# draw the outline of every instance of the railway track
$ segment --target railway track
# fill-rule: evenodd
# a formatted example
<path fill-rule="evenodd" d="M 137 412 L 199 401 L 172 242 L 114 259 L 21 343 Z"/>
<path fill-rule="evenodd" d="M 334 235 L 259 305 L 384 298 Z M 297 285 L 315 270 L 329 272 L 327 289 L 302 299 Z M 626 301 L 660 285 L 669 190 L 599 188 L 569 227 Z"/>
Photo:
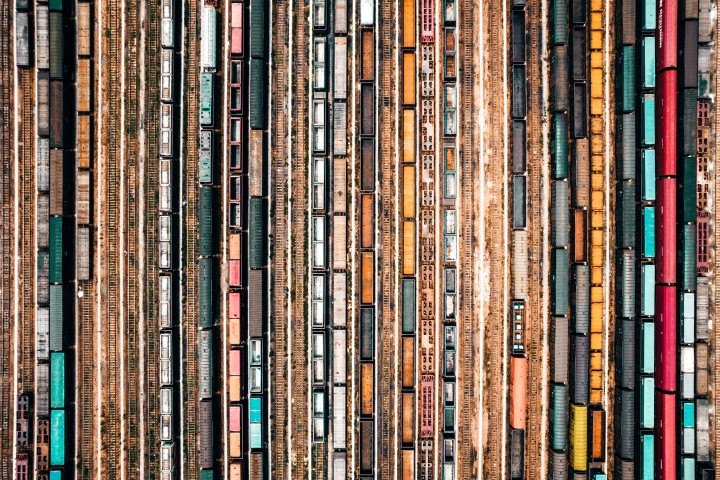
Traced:
<path fill-rule="evenodd" d="M 201 12 L 199 0 L 192 0 L 185 3 L 187 24 L 185 37 L 186 41 L 185 49 L 187 53 L 185 69 L 187 77 L 185 95 L 186 108 L 183 120 L 186 124 L 184 135 L 187 141 L 184 145 L 184 158 L 181 163 L 184 173 L 184 196 L 180 195 L 186 203 L 184 215 L 186 223 L 181 248 L 182 263 L 185 268 L 183 313 L 182 317 L 184 322 L 181 361 L 184 369 L 185 397 L 181 405 L 185 410 L 183 421 L 184 438 L 183 447 L 180 457 L 185 466 L 180 468 L 187 480 L 196 480 L 199 476 L 198 443 L 197 445 L 198 388 L 196 351 L 198 326 L 198 288 L 197 252 L 198 224 L 197 219 L 198 177 L 197 154 L 199 134 L 198 122 L 199 118 L 198 100 L 199 102 L 198 59 L 200 33 L 199 22 Z"/>
<path fill-rule="evenodd" d="M 138 256 L 145 253 L 138 251 L 138 237 L 141 233 L 138 229 L 138 195 L 144 195 L 137 190 L 138 161 L 138 116 L 137 112 L 138 98 L 138 45 L 140 36 L 138 26 L 138 10 L 140 6 L 138 0 L 130 0 L 126 7 L 125 58 L 125 121 L 123 127 L 126 133 L 125 152 L 127 175 L 125 213 L 125 224 L 126 266 L 124 297 L 127 303 L 124 328 L 125 342 L 125 401 L 125 432 L 126 444 L 124 448 L 125 471 L 134 476 L 139 466 L 139 444 L 138 437 L 139 411 L 138 366 L 139 362 L 138 313 Z"/>
<path fill-rule="evenodd" d="M 293 62 L 294 69 L 293 76 L 296 80 L 292 102 L 294 124 L 292 130 L 292 140 L 294 147 L 292 154 L 292 189 L 290 193 L 291 225 L 291 234 L 300 244 L 300 248 L 294 247 L 291 263 L 291 298 L 295 299 L 291 306 L 292 324 L 292 352 L 291 356 L 293 383 L 296 387 L 292 392 L 292 413 L 293 447 L 290 460 L 295 467 L 295 471 L 290 473 L 292 478 L 306 478 L 308 474 L 308 463 L 310 452 L 308 441 L 308 430 L 310 426 L 308 419 L 308 327 L 307 288 L 308 268 L 308 227 L 307 206 L 308 190 L 307 186 L 308 144 L 308 89 L 309 69 L 308 60 L 309 18 L 308 3 L 294 0 L 294 32 L 295 36 Z"/>
<path fill-rule="evenodd" d="M 145 116 L 147 122 L 146 135 L 147 141 L 145 146 L 146 156 L 145 168 L 146 190 L 140 193 L 145 195 L 145 239 L 147 248 L 143 254 L 146 256 L 145 267 L 146 302 L 144 327 L 145 343 L 145 380 L 147 397 L 146 406 L 148 425 L 153 425 L 152 420 L 159 418 L 159 373 L 158 369 L 159 359 L 159 342 L 157 314 L 158 297 L 157 238 L 157 229 L 159 177 L 158 121 L 160 90 L 158 82 L 160 59 L 160 18 L 159 11 L 152 2 L 148 2 L 147 14 L 146 81 L 146 105 Z M 146 429 L 145 443 L 147 475 L 150 480 L 159 479 L 160 463 L 158 446 L 160 442 L 158 429 L 150 427 Z"/>
<path fill-rule="evenodd" d="M 541 65 L 544 60 L 543 52 L 535 48 L 529 48 L 528 55 L 529 98 L 541 99 L 543 103 L 528 106 L 530 114 L 527 118 L 527 142 L 529 146 L 526 151 L 528 178 L 527 222 L 528 228 L 528 300 L 525 304 L 526 314 L 525 336 L 527 343 L 529 369 L 527 399 L 541 399 L 546 386 L 543 377 L 543 372 L 546 362 L 544 352 L 546 335 L 545 328 L 548 311 L 543 306 L 543 285 L 547 282 L 542 266 L 546 264 L 545 257 L 545 239 L 547 226 L 543 222 L 543 211 L 549 199 L 544 197 L 548 180 L 542 166 L 547 162 L 543 152 L 544 138 L 543 125 L 547 120 L 545 105 L 545 95 Z M 542 465 L 542 459 L 546 441 L 542 426 L 544 402 L 538 401 L 528 401 L 528 414 L 526 446 L 526 478 L 543 479 L 546 473 Z M 527 6 L 530 45 L 540 41 L 542 35 L 543 15 L 541 2 L 529 2 Z"/>
<path fill-rule="evenodd" d="M 287 345 L 288 341 L 287 321 L 288 315 L 288 212 L 287 208 L 288 188 L 288 162 L 287 153 L 288 117 L 288 78 L 286 74 L 288 52 L 288 16 L 289 2 L 279 0 L 271 6 L 274 20 L 272 34 L 272 89 L 270 97 L 272 103 L 271 150 L 271 204 L 274 204 L 274 213 L 271 228 L 272 241 L 270 277 L 269 281 L 271 290 L 270 319 L 271 319 L 270 344 L 276 355 L 269 357 L 269 367 L 274 379 L 271 426 L 272 437 L 271 468 L 271 478 L 289 478 L 289 469 L 287 451 L 288 435 L 291 433 L 286 430 L 288 411 Z"/>
<path fill-rule="evenodd" d="M 14 287 L 13 283 L 14 239 L 14 209 L 13 205 L 14 175 L 14 132 L 13 123 L 14 81 L 13 77 L 14 55 L 11 34 L 0 35 L 0 120 L 4 128 L 0 129 L 0 207 L 0 384 L 8 386 L 14 385 L 14 363 L 13 324 L 16 319 L 12 316 Z M 14 400 L 12 388 L 2 388 L 0 392 L 0 478 L 13 478 L 13 424 Z M 3 32 L 12 32 L 12 14 L 13 2 L 1 2 L 0 7 L 0 22 Z"/>
<path fill-rule="evenodd" d="M 458 12 L 459 49 L 460 53 L 458 79 L 460 90 L 459 132 L 460 137 L 459 144 L 460 175 L 459 192 L 461 216 L 460 235 L 458 239 L 458 257 L 466 260 L 459 265 L 460 294 L 458 301 L 458 334 L 459 340 L 458 385 L 458 408 L 463 414 L 458 417 L 457 477 L 461 479 L 479 477 L 478 457 L 481 452 L 478 442 L 481 432 L 477 431 L 480 413 L 477 409 L 480 381 L 477 365 L 483 360 L 479 358 L 478 332 L 480 331 L 479 316 L 475 300 L 477 296 L 475 263 L 478 259 L 478 253 L 475 247 L 478 243 L 478 235 L 475 228 L 479 209 L 476 195 L 479 184 L 477 159 L 479 158 L 480 129 L 476 128 L 478 111 L 475 99 L 476 71 L 474 54 L 477 36 L 476 25 L 480 25 L 478 13 L 474 0 L 460 0 Z"/>
<path fill-rule="evenodd" d="M 121 297 L 120 277 L 122 273 L 120 244 L 122 230 L 120 209 L 124 207 L 126 199 L 122 198 L 120 184 L 123 180 L 124 160 L 121 151 L 121 131 L 123 127 L 121 120 L 121 100 L 124 93 L 119 82 L 123 39 L 121 30 L 122 8 L 120 0 L 110 0 L 102 6 L 104 35 L 101 52 L 103 73 L 101 79 L 102 99 L 106 114 L 101 117 L 102 129 L 101 142 L 101 194 L 106 200 L 100 215 L 103 220 L 99 230 L 100 239 L 101 263 L 99 272 L 101 285 L 100 296 L 102 317 L 100 321 L 102 341 L 101 386 L 101 458 L 100 473 L 105 478 L 119 478 L 123 446 L 121 440 L 120 365 L 122 352 L 119 345 L 122 321 L 121 309 L 126 300 Z"/>
<path fill-rule="evenodd" d="M 377 386 L 376 428 L 377 478 L 395 478 L 397 452 L 395 439 L 398 434 L 399 424 L 395 415 L 396 356 L 395 345 L 395 330 L 397 322 L 396 288 L 398 268 L 398 251 L 396 247 L 396 230 L 397 163 L 396 154 L 397 130 L 396 93 L 397 67 L 395 8 L 399 3 L 391 0 L 377 0 L 379 4 L 377 32 L 378 38 L 378 84 L 377 88 L 378 122 L 377 140 L 379 144 L 378 172 L 377 176 L 379 185 L 377 229 L 379 240 L 377 252 L 378 283 L 377 290 L 379 304 L 377 322 L 379 339 L 376 357 Z"/>

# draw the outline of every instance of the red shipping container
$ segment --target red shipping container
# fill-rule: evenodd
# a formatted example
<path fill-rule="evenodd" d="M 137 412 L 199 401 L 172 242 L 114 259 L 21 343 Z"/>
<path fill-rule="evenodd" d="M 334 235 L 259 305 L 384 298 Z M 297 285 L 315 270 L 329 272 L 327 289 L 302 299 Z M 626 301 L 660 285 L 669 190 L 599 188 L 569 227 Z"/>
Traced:
<path fill-rule="evenodd" d="M 655 454 L 656 480 L 677 480 L 677 467 L 676 446 L 679 442 L 676 430 L 676 396 L 673 394 L 668 394 L 656 392 L 656 407 Z"/>
<path fill-rule="evenodd" d="M 659 0 L 657 4 L 657 55 L 656 64 L 657 72 L 661 72 L 669 68 L 677 68 L 678 46 L 678 0 Z"/>
<path fill-rule="evenodd" d="M 230 432 L 241 432 L 242 416 L 242 406 L 230 406 L 229 411 L 229 426 Z"/>
<path fill-rule="evenodd" d="M 241 287 L 241 264 L 240 260 L 229 260 L 229 283 L 231 287 Z"/>
<path fill-rule="evenodd" d="M 233 292 L 229 294 L 229 314 L 231 319 L 239 319 L 241 312 L 241 297 L 239 292 Z"/>
<path fill-rule="evenodd" d="M 656 101 L 656 123 L 657 127 L 656 140 L 657 159 L 656 164 L 656 174 L 658 178 L 677 175 L 677 70 L 668 70 L 658 74 Z"/>
<path fill-rule="evenodd" d="M 677 194 L 675 177 L 657 180 L 656 219 L 656 282 L 663 284 L 676 284 L 677 261 L 676 228 L 677 214 L 676 210 Z"/>
<path fill-rule="evenodd" d="M 655 340 L 655 364 L 656 376 L 655 383 L 658 390 L 669 392 L 675 392 L 677 388 L 677 287 L 657 285 L 656 290 L 656 317 Z"/>
<path fill-rule="evenodd" d="M 241 365 L 241 350 L 230 350 L 229 355 L 229 374 L 232 376 L 237 375 L 241 375 L 242 366 Z"/>

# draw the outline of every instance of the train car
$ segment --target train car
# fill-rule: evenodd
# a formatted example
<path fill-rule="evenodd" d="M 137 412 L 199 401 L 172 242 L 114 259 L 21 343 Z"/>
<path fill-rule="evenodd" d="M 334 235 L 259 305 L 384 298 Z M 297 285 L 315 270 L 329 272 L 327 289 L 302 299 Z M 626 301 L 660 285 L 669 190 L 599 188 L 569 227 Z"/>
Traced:
<path fill-rule="evenodd" d="M 244 52 L 244 3 L 231 3 L 230 40 L 230 55 L 233 57 L 242 57 Z"/>
<path fill-rule="evenodd" d="M 169 480 L 173 477 L 175 468 L 174 465 L 174 443 L 163 443 L 160 448 L 161 448 L 160 460 L 161 472 L 161 479 L 164 480 L 166 479 Z"/>
<path fill-rule="evenodd" d="M 312 10 L 313 26 L 316 31 L 324 31 L 327 25 L 327 6 L 325 0 L 313 0 L 312 5 Z"/>
<path fill-rule="evenodd" d="M 214 72 L 216 69 L 217 49 L 216 44 L 217 38 L 217 11 L 211 6 L 203 5 L 201 15 L 201 40 L 200 65 L 202 70 L 208 72 Z"/>
<path fill-rule="evenodd" d="M 199 180 L 201 184 L 211 184 L 213 180 L 213 131 L 203 130 L 200 133 L 199 164 Z"/>
<path fill-rule="evenodd" d="M 455 136 L 457 133 L 457 88 L 455 84 L 445 84 L 443 98 L 444 103 L 443 126 L 443 132 L 445 136 Z"/>
<path fill-rule="evenodd" d="M 249 398 L 249 430 L 250 450 L 257 450 L 263 448 L 263 417 L 262 398 L 254 396 Z"/>
<path fill-rule="evenodd" d="M 527 388 L 528 366 L 528 361 L 526 357 L 510 356 L 510 381 L 509 394 L 510 398 L 509 421 L 511 428 L 519 430 L 524 430 L 527 425 Z"/>
<path fill-rule="evenodd" d="M 319 215 L 312 216 L 312 265 L 313 269 L 326 269 L 326 221 L 325 216 Z"/>
<path fill-rule="evenodd" d="M 326 66 L 327 62 L 327 39 L 324 37 L 316 37 L 314 40 L 314 46 L 313 53 L 314 51 L 313 68 L 313 89 L 319 91 L 324 91 L 326 88 L 326 82 L 327 70 Z"/>
<path fill-rule="evenodd" d="M 15 17 L 15 53 L 16 65 L 20 67 L 27 67 L 30 63 L 30 55 L 29 53 L 30 47 L 29 28 L 28 19 L 29 13 L 17 11 Z"/>
<path fill-rule="evenodd" d="M 242 61 L 231 61 L 230 64 L 229 99 L 231 116 L 243 114 L 243 97 L 244 93 L 243 86 L 243 74 L 244 70 Z M 239 122 L 239 119 L 232 119 Z M 230 165 L 235 165 L 232 161 Z M 238 141 L 236 140 L 231 140 L 231 142 Z"/>
<path fill-rule="evenodd" d="M 203 127 L 208 127 L 213 125 L 214 116 L 213 103 L 213 88 L 214 83 L 212 74 L 208 73 L 202 73 L 200 80 L 200 125 Z"/>
<path fill-rule="evenodd" d="M 159 210 L 164 213 L 172 213 L 172 189 L 171 182 L 172 178 L 171 173 L 171 161 L 167 159 L 161 159 L 160 164 L 159 187 L 160 187 Z"/>
<path fill-rule="evenodd" d="M 160 127 L 160 157 L 173 157 L 173 105 L 163 104 L 161 106 L 161 114 L 160 118 L 161 122 Z"/>
<path fill-rule="evenodd" d="M 212 330 L 201 330 L 198 335 L 199 380 L 199 395 L 201 400 L 212 398 L 213 390 L 213 376 L 212 359 L 213 355 Z"/>
<path fill-rule="evenodd" d="M 243 407 L 242 405 L 231 405 L 228 410 L 229 450 L 229 456 L 235 458 L 242 458 L 243 454 L 242 441 Z M 233 468 L 231 463 L 231 480 Z"/>
<path fill-rule="evenodd" d="M 512 355 L 523 355 L 525 352 L 525 303 L 522 301 L 513 301 L 511 304 L 511 316 L 512 314 L 511 324 L 513 329 L 511 343 L 512 341 Z"/>
<path fill-rule="evenodd" d="M 321 99 L 313 99 L 312 132 L 312 145 L 313 153 L 318 154 L 322 154 L 326 152 L 327 135 L 326 130 L 326 114 L 327 108 L 326 101 Z"/>
<path fill-rule="evenodd" d="M 160 439 L 163 441 L 171 441 L 173 436 L 172 423 L 173 407 L 172 388 L 160 388 Z"/>
<path fill-rule="evenodd" d="M 171 103 L 173 102 L 173 97 L 174 89 L 173 91 L 174 52 L 169 49 L 163 49 L 161 52 L 161 67 L 160 71 L 161 77 L 160 87 L 161 97 L 160 96 L 162 102 Z"/>
<path fill-rule="evenodd" d="M 162 0 L 161 9 L 161 43 L 163 48 L 170 49 L 174 48 L 174 17 L 173 0 Z"/>
<path fill-rule="evenodd" d="M 35 56 L 36 68 L 39 70 L 45 70 L 49 69 L 49 13 L 47 5 L 41 5 L 37 4 L 35 8 Z"/>
<path fill-rule="evenodd" d="M 172 364 L 173 360 L 172 345 L 172 333 L 160 333 L 160 340 L 161 351 L 160 356 L 160 383 L 164 386 L 171 386 L 173 382 Z"/>
<path fill-rule="evenodd" d="M 213 429 L 214 419 L 212 401 L 201 401 L 199 404 L 199 443 L 200 447 L 199 462 L 201 469 L 212 469 L 214 457 L 213 442 Z"/>

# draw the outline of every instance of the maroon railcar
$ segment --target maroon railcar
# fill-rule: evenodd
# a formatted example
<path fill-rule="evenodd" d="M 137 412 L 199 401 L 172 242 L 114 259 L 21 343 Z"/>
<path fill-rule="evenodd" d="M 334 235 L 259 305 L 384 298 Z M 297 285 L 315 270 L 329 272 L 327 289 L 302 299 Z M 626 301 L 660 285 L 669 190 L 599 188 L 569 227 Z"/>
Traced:
<path fill-rule="evenodd" d="M 657 159 L 656 164 L 656 175 L 660 177 L 677 176 L 677 70 L 667 70 L 657 75 L 656 106 L 656 123 L 657 127 L 656 142 Z"/>
<path fill-rule="evenodd" d="M 656 317 L 655 340 L 655 369 L 656 373 L 655 384 L 657 389 L 666 392 L 675 392 L 677 387 L 677 286 L 671 286 L 657 285 L 656 290 Z"/>
<path fill-rule="evenodd" d="M 656 71 L 661 72 L 667 69 L 673 68 L 677 68 L 678 48 L 677 38 L 678 38 L 678 0 L 659 0 L 657 4 L 657 46 Z"/>
<path fill-rule="evenodd" d="M 677 205 L 677 182 L 675 178 L 664 178 L 657 181 L 656 192 L 656 282 L 662 284 L 676 284 L 677 261 L 676 256 L 677 252 L 676 237 Z"/>
<path fill-rule="evenodd" d="M 655 463 L 656 480 L 677 480 L 677 460 L 676 451 L 677 447 L 676 420 L 676 396 L 671 394 L 656 392 Z"/>

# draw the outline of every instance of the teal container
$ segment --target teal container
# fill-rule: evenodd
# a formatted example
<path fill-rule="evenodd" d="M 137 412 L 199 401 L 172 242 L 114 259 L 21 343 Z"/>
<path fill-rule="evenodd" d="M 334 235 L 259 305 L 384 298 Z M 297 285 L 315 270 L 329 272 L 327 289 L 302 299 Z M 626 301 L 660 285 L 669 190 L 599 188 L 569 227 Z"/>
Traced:
<path fill-rule="evenodd" d="M 551 448 L 556 451 L 565 451 L 567 444 L 567 417 L 568 403 L 567 386 L 563 384 L 553 384 L 551 386 L 550 411 L 550 440 Z"/>
<path fill-rule="evenodd" d="M 655 383 L 653 377 L 641 377 L 640 400 L 640 428 L 650 429 L 654 428 L 654 397 Z"/>
<path fill-rule="evenodd" d="M 213 123 L 213 74 L 209 73 L 202 73 L 200 80 L 200 124 L 203 126 L 211 126 Z"/>
<path fill-rule="evenodd" d="M 567 0 L 553 0 L 551 8 L 551 38 L 554 45 L 564 45 L 568 43 L 568 25 L 569 21 L 568 16 L 568 4 Z"/>
<path fill-rule="evenodd" d="M 446 407 L 444 410 L 444 432 L 449 433 L 453 433 L 455 430 L 455 409 L 452 407 Z"/>
<path fill-rule="evenodd" d="M 642 233 L 643 231 L 642 240 L 642 256 L 645 258 L 655 258 L 655 207 L 643 207 L 642 212 L 642 220 L 643 224 Z"/>
<path fill-rule="evenodd" d="M 641 136 L 641 143 L 645 146 L 653 146 L 655 143 L 655 101 L 654 94 L 644 94 L 642 98 L 642 113 Z"/>
<path fill-rule="evenodd" d="M 634 182 L 630 181 L 626 181 L 618 184 L 617 197 L 618 202 L 617 206 L 619 210 L 617 213 L 620 223 L 618 231 L 617 240 L 618 247 L 623 248 L 635 248 L 636 236 L 636 209 L 635 205 L 636 199 L 636 187 Z"/>
<path fill-rule="evenodd" d="M 63 0 L 50 0 L 48 6 L 50 11 L 60 11 L 60 13 L 63 9 Z"/>
<path fill-rule="evenodd" d="M 680 296 L 680 312 L 681 328 L 680 333 L 681 337 L 680 342 L 686 344 L 691 344 L 695 342 L 695 294 L 692 292 L 682 292 Z"/>
<path fill-rule="evenodd" d="M 265 219 L 264 204 L 261 198 L 251 197 L 248 202 L 248 233 L 249 255 L 248 262 L 249 268 L 254 269 L 262 268 L 265 264 L 265 244 L 266 240 L 265 227 Z"/>
<path fill-rule="evenodd" d="M 643 37 L 641 41 L 642 55 L 641 63 L 642 67 L 642 76 L 641 81 L 643 89 L 650 89 L 655 88 L 656 84 L 655 55 L 656 44 L 655 37 L 650 36 L 648 37 Z"/>
<path fill-rule="evenodd" d="M 204 469 L 200 471 L 200 480 L 214 480 L 214 471 L 211 469 Z"/>
<path fill-rule="evenodd" d="M 63 296 L 63 285 L 50 285 L 49 290 L 50 297 L 49 310 L 49 318 L 50 322 L 49 329 L 49 346 L 51 351 L 61 351 L 63 348 L 63 317 L 64 313 Z"/>
<path fill-rule="evenodd" d="M 50 261 L 49 268 L 49 283 L 61 283 L 63 280 L 63 217 L 50 217 L 49 222 L 49 257 Z"/>
<path fill-rule="evenodd" d="M 49 11 L 49 53 L 50 79 L 63 80 L 63 57 L 64 51 L 63 28 L 63 15 L 61 11 Z M 54 3 L 60 3 L 62 6 L 61 0 L 54 0 Z"/>
<path fill-rule="evenodd" d="M 61 409 L 65 407 L 65 352 L 51 352 L 50 357 L 50 372 L 51 376 L 50 381 L 50 406 L 54 409 Z"/>
<path fill-rule="evenodd" d="M 684 224 L 682 227 L 679 265 L 681 285 L 682 290 L 696 290 L 697 268 L 697 228 L 696 224 Z"/>
<path fill-rule="evenodd" d="M 552 179 L 557 180 L 562 179 L 566 179 L 568 175 L 568 159 L 569 151 L 568 128 L 568 121 L 566 113 L 555 113 L 553 116 L 551 145 L 552 165 Z"/>
<path fill-rule="evenodd" d="M 211 187 L 200 187 L 199 192 L 198 215 L 198 230 L 199 234 L 198 249 L 199 256 L 211 256 L 213 248 L 213 225 L 214 221 L 213 212 L 213 192 Z"/>
<path fill-rule="evenodd" d="M 681 480 L 695 480 L 696 478 L 695 462 L 695 458 L 689 457 L 691 458 L 683 457 L 681 460 Z"/>
<path fill-rule="evenodd" d="M 590 475 L 590 480 L 607 480 L 607 476 L 604 472 L 598 471 L 592 471 Z"/>
<path fill-rule="evenodd" d="M 262 398 L 252 397 L 249 400 L 249 423 L 254 424 L 261 423 L 262 419 Z"/>
<path fill-rule="evenodd" d="M 682 223 L 687 223 L 696 222 L 697 218 L 697 162 L 695 156 L 687 156 L 682 159 L 682 163 L 679 168 L 680 178 L 678 183 L 679 197 L 680 204 L 678 206 L 680 221 Z"/>
<path fill-rule="evenodd" d="M 257 423 L 252 423 L 249 425 L 249 429 L 250 449 L 262 449 L 262 428 L 261 424 Z"/>
<path fill-rule="evenodd" d="M 622 46 L 621 69 L 621 93 L 619 101 L 621 111 L 625 113 L 631 112 L 635 110 L 636 77 L 635 56 L 635 45 Z"/>
<path fill-rule="evenodd" d="M 212 290 L 213 272 L 213 260 L 210 258 L 201 258 L 199 261 L 199 288 L 198 297 L 199 319 L 199 324 L 200 328 L 205 328 L 212 327 L 214 323 Z"/>
<path fill-rule="evenodd" d="M 652 322 L 642 322 L 641 334 L 640 371 L 644 374 L 654 374 L 655 342 L 655 324 Z"/>
<path fill-rule="evenodd" d="M 642 264 L 641 281 L 641 316 L 653 316 L 655 313 L 655 265 L 651 264 Z"/>
<path fill-rule="evenodd" d="M 264 59 L 266 55 L 265 41 L 266 23 L 265 17 L 267 8 L 265 0 L 253 0 L 250 9 L 250 54 L 253 59 Z"/>
<path fill-rule="evenodd" d="M 654 434 L 645 434 L 641 436 L 641 440 L 640 479 L 643 480 L 654 480 Z"/>
<path fill-rule="evenodd" d="M 641 149 L 641 164 L 642 172 L 641 199 L 644 201 L 654 201 L 656 198 L 655 160 L 656 161 L 654 149 Z"/>
<path fill-rule="evenodd" d="M 642 0 L 641 5 L 641 24 L 643 31 L 648 32 L 653 30 L 657 28 L 656 13 L 656 0 Z"/>
<path fill-rule="evenodd" d="M 62 480 L 62 472 L 58 470 L 52 470 L 54 471 L 50 471 L 49 478 L 49 480 Z"/>
<path fill-rule="evenodd" d="M 54 467 L 65 465 L 65 414 L 64 410 L 51 410 L 50 421 L 50 465 Z"/>
<path fill-rule="evenodd" d="M 552 264 L 551 262 L 552 276 L 551 286 L 552 292 L 552 304 L 553 314 L 559 316 L 567 315 L 569 298 L 569 262 L 567 249 L 553 249 L 552 254 Z"/>
<path fill-rule="evenodd" d="M 685 428 L 695 428 L 695 402 L 683 402 L 682 407 L 682 426 Z"/>
<path fill-rule="evenodd" d="M 402 279 L 402 334 L 414 334 L 416 326 L 416 283 L 415 279 Z"/>
<path fill-rule="evenodd" d="M 249 108 L 249 119 L 250 127 L 254 129 L 264 129 L 266 125 L 266 94 L 265 85 L 266 81 L 265 74 L 265 67 L 262 59 L 251 59 L 250 63 Z"/>

